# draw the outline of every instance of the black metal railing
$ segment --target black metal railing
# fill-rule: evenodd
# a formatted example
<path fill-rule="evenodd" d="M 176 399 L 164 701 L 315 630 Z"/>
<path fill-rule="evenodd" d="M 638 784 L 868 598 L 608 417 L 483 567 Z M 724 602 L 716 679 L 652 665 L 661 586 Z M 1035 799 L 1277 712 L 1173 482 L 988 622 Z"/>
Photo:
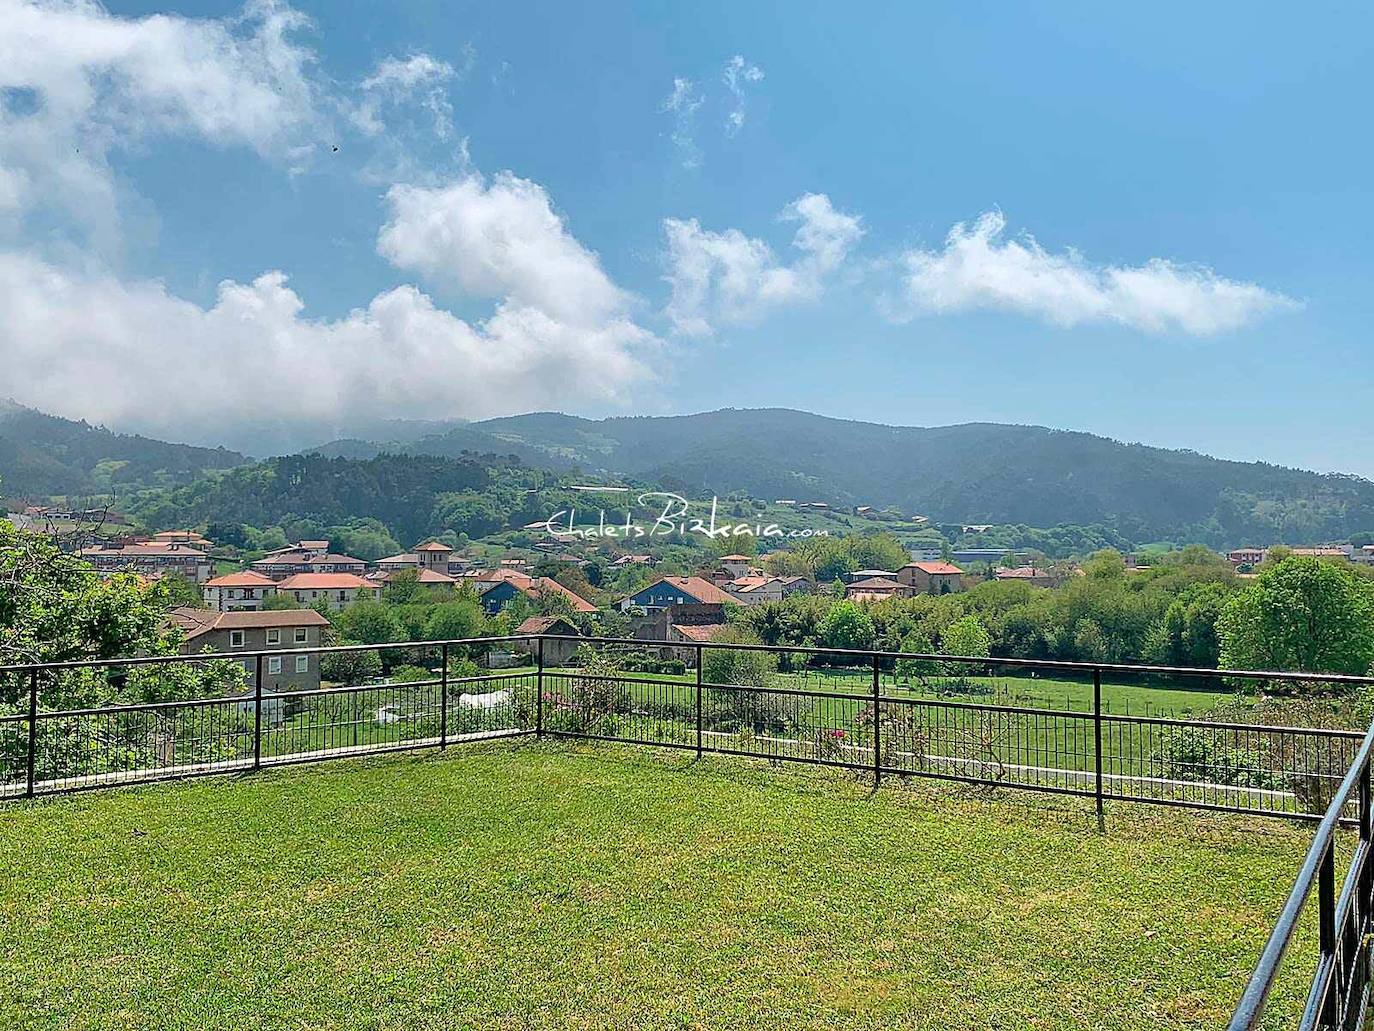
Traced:
<path fill-rule="evenodd" d="M 1316 824 L 1315 839 L 1230 1026 L 1234 1030 L 1257 1028 L 1286 952 L 1315 888 L 1320 957 L 1301 1027 L 1353 1029 L 1362 1025 L 1369 998 L 1374 901 L 1370 784 L 1374 731 L 1209 718 L 1193 711 L 1238 684 L 1351 690 L 1374 685 L 1372 677 L 1183 668 L 674 641 L 519 635 L 499 637 L 0 666 L 0 797 L 31 797 L 162 779 L 248 771 L 272 766 L 513 736 L 602 740 L 849 769 L 873 779 L 912 777 L 1091 798 L 1100 816 L 1110 800 L 1277 816 Z M 304 688 L 278 675 L 294 657 L 357 657 L 365 652 L 397 659 L 391 674 L 357 683 Z M 1168 698 L 1141 714 L 1104 698 L 1105 688 L 1145 684 Z M 1353 823 L 1359 836 L 1339 896 L 1336 890 L 1338 830 Z M 505 647 L 525 653 L 517 669 L 494 668 L 490 650 Z M 226 684 L 217 696 L 175 697 L 201 684 Z M 1035 678 L 1049 675 L 1065 694 L 1062 708 Z M 143 702 L 112 705 L 135 680 Z M 44 698 L 80 699 L 82 704 L 44 705 Z M 742 657 L 765 655 L 764 667 L 749 667 Z"/>
<path fill-rule="evenodd" d="M 1321 821 L 1297 878 L 1230 1023 L 1230 1031 L 1249 1031 L 1263 1026 L 1266 1002 L 1279 976 L 1284 956 L 1295 935 L 1311 894 L 1316 887 L 1319 958 L 1300 1023 L 1300 1029 L 1341 1029 L 1351 1031 L 1365 1026 L 1370 994 L 1370 958 L 1371 909 L 1374 904 L 1374 866 L 1371 861 L 1371 756 L 1374 747 L 1374 727 L 1370 728 Z M 1337 835 L 1344 811 L 1352 797 L 1356 797 L 1358 838 L 1338 897 L 1336 893 Z"/>

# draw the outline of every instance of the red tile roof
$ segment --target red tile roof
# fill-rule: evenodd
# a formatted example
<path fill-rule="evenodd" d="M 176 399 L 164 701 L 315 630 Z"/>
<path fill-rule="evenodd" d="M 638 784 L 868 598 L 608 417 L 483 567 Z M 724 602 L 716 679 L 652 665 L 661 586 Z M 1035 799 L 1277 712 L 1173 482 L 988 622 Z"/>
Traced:
<path fill-rule="evenodd" d="M 415 548 L 416 552 L 450 552 L 454 549 L 436 541 L 430 541 Z"/>
<path fill-rule="evenodd" d="M 697 599 L 700 603 L 717 604 L 736 604 L 736 600 L 723 590 L 705 579 L 696 576 L 680 577 L 662 577 L 657 583 L 666 583 Z"/>
<path fill-rule="evenodd" d="M 688 625 L 673 624 L 673 629 L 690 640 L 704 643 L 713 640 L 719 633 L 725 629 L 726 624 L 710 624 Z"/>
<path fill-rule="evenodd" d="M 245 587 L 276 586 L 277 582 L 266 576 L 250 570 L 226 574 L 206 581 L 203 586 L 219 588 Z"/>
<path fill-rule="evenodd" d="M 287 590 L 323 590 L 374 589 L 377 585 L 351 573 L 297 573 L 279 582 L 277 587 Z"/>
<path fill-rule="evenodd" d="M 286 609 L 284 610 L 237 611 L 208 614 L 212 617 L 200 626 L 189 630 L 186 635 L 188 640 L 210 632 L 238 629 L 277 628 L 287 628 L 331 625 L 329 620 L 313 609 Z"/>
<path fill-rule="evenodd" d="M 846 586 L 846 591 L 861 592 L 869 592 L 892 591 L 903 589 L 903 585 L 890 579 L 881 577 L 873 577 L 852 583 Z"/>
<path fill-rule="evenodd" d="M 903 568 L 915 567 L 930 575 L 943 575 L 962 574 L 963 570 L 959 567 L 945 562 L 912 562 Z"/>
<path fill-rule="evenodd" d="M 564 628 L 574 634 L 578 631 L 562 617 L 556 616 L 532 616 L 523 621 L 520 625 L 516 627 L 514 633 L 519 634 L 539 634 L 553 632 L 555 628 Z"/>
<path fill-rule="evenodd" d="M 596 606 L 557 581 L 548 577 L 542 577 L 532 585 L 536 592 L 547 590 L 565 597 L 571 602 L 575 612 L 596 612 Z"/>

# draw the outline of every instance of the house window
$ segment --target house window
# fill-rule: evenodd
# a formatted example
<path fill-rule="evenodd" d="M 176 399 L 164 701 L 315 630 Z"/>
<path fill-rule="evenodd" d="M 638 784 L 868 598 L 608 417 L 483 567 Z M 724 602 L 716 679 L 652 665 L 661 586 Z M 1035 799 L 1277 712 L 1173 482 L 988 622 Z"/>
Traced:
<path fill-rule="evenodd" d="M 233 648 L 243 647 L 245 642 L 245 634 L 243 630 L 231 630 L 229 636 L 230 647 Z"/>
<path fill-rule="evenodd" d="M 307 642 L 307 630 L 304 628 L 296 628 L 294 635 L 294 642 L 298 644 L 303 644 Z"/>
<path fill-rule="evenodd" d="M 249 660 L 243 660 L 242 665 L 246 672 L 253 675 L 255 672 L 255 665 L 253 661 Z"/>
<path fill-rule="evenodd" d="M 268 629 L 266 632 L 266 643 L 270 645 L 279 644 L 280 642 L 280 629 Z"/>
<path fill-rule="evenodd" d="M 282 670 L 282 661 L 281 657 L 270 657 L 268 661 L 268 672 L 272 674 L 280 674 Z"/>
<path fill-rule="evenodd" d="M 296 657 L 296 662 L 295 664 L 297 673 L 303 673 L 308 671 L 309 663 L 309 656 L 305 655 L 300 655 Z"/>

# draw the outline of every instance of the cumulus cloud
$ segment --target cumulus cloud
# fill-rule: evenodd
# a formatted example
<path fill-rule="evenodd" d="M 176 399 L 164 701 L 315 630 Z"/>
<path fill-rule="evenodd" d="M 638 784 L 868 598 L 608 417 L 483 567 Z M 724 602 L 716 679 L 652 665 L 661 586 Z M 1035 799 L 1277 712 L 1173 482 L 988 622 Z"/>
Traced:
<path fill-rule="evenodd" d="M 0 0 L 0 202 L 14 212 L 46 205 L 96 231 L 113 232 L 116 188 L 108 161 L 111 151 L 157 134 L 190 134 L 216 146 L 246 146 L 269 158 L 295 166 L 304 159 L 320 116 L 319 94 L 312 78 L 313 53 L 293 40 L 308 20 L 286 5 L 267 0 L 250 3 L 239 17 L 221 20 L 155 15 L 139 19 L 115 17 L 89 0 Z"/>
<path fill-rule="evenodd" d="M 366 305 L 336 320 L 310 319 L 282 272 L 269 272 L 248 283 L 225 281 L 209 308 L 176 297 L 155 281 L 124 282 L 110 275 L 76 273 L 22 254 L 0 254 L 0 363 L 25 372 L 18 399 L 51 412 L 155 432 L 214 439 L 219 428 L 251 420 L 329 432 L 369 418 L 484 417 L 552 407 L 593 404 L 622 405 L 653 376 L 645 360 L 654 338 L 628 320 L 613 319 L 594 325 L 572 325 L 536 307 L 504 299 L 484 322 L 470 323 L 441 308 L 416 288 L 406 285 L 379 294 Z"/>
<path fill-rule="evenodd" d="M 569 324 L 592 325 L 616 318 L 626 310 L 630 298 L 613 283 L 596 257 L 571 234 L 555 210 L 546 191 L 538 184 L 504 172 L 489 181 L 477 174 L 438 187 L 396 186 L 387 193 L 389 216 L 378 237 L 378 251 L 399 268 L 418 273 L 440 289 L 472 296 L 508 298 L 513 305 L 535 308 Z"/>
<path fill-rule="evenodd" d="M 1155 258 L 1135 267 L 1093 266 L 1075 251 L 1050 254 L 1028 235 L 1006 240 L 1004 215 L 995 211 L 983 214 L 972 225 L 956 223 L 940 250 L 913 249 L 902 255 L 904 300 L 915 313 L 942 313 L 981 309 L 1001 309 L 1036 316 L 1064 327 L 1096 322 L 1116 323 L 1150 333 L 1179 332 L 1203 337 L 1240 328 L 1274 312 L 1298 307 L 1296 301 L 1255 284 L 1223 278 L 1207 268 Z"/>
<path fill-rule="evenodd" d="M 718 232 L 703 229 L 697 219 L 665 219 L 663 225 L 667 240 L 667 276 L 672 294 L 665 312 L 678 333 L 691 336 L 708 336 L 717 322 L 750 322 L 768 309 L 790 303 L 818 299 L 828 277 L 838 269 L 864 233 L 860 218 L 836 210 L 826 194 L 805 194 L 784 209 L 779 219 L 799 224 L 791 243 L 800 255 L 791 265 L 781 262 L 767 243 L 733 228 Z"/>
<path fill-rule="evenodd" d="M 691 79 L 679 77 L 674 79 L 673 90 L 663 103 L 660 110 L 673 116 L 674 127 L 670 137 L 680 156 L 682 166 L 689 169 L 700 167 L 701 155 L 695 139 L 695 115 L 705 99 Z"/>
<path fill-rule="evenodd" d="M 743 126 L 746 119 L 746 85 L 763 81 L 764 73 L 760 67 L 749 62 L 741 55 L 735 55 L 727 62 L 721 78 L 732 97 L 732 105 L 726 120 L 726 131 L 728 135 L 735 135 Z"/>
<path fill-rule="evenodd" d="M 446 139 L 452 131 L 453 110 L 445 88 L 458 73 L 450 63 L 437 59 L 426 53 L 416 53 L 405 59 L 389 58 L 379 62 L 373 73 L 361 82 L 359 88 L 362 98 L 351 111 L 352 121 L 367 135 L 378 135 L 387 128 L 382 115 L 384 109 L 400 106 L 417 99 L 432 118 L 432 130 L 439 139 Z"/>

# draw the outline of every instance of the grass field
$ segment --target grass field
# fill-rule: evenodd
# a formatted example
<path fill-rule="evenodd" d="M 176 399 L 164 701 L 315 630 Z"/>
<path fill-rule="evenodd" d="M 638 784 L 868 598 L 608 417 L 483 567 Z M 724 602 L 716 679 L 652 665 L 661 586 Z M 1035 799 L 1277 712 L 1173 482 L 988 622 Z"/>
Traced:
<path fill-rule="evenodd" d="M 8 806 L 0 817 L 0 1025 L 9 1028 L 372 1028 L 1203 1028 L 1223 1023 L 1254 961 L 1307 843 L 1303 830 L 1276 823 L 1112 806 L 1106 835 L 1078 803 L 895 790 L 871 794 L 851 778 L 710 759 L 698 762 L 617 747 L 579 748 L 534 743 L 475 745 L 435 754 L 336 763 Z M 1290 955 L 1294 976 L 1278 990 L 1280 1009 L 1298 1006 L 1314 948 L 1307 934 Z"/>

